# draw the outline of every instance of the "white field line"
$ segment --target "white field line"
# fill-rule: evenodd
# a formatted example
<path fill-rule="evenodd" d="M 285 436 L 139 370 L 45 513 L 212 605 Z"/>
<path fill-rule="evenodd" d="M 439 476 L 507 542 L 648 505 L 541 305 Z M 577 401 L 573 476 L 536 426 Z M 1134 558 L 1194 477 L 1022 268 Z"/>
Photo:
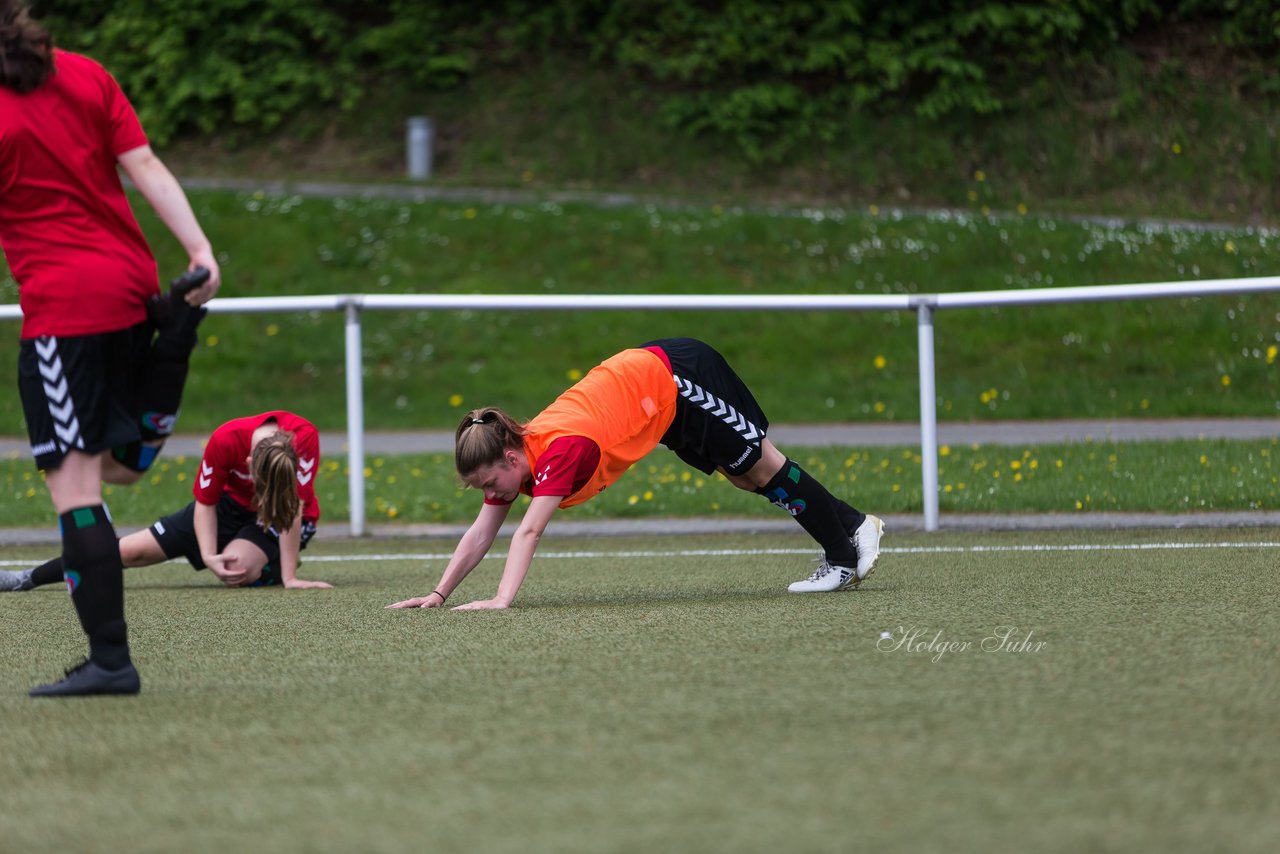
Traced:
<path fill-rule="evenodd" d="M 882 549 L 881 554 L 934 554 L 1126 551 L 1216 549 L 1280 549 L 1280 542 L 1261 541 L 1257 542 L 1093 544 L 1035 544 L 996 546 L 926 546 Z M 547 551 L 536 554 L 538 558 L 571 559 L 687 557 L 732 557 L 774 555 L 813 555 L 818 551 L 816 547 L 805 549 L 692 549 L 601 551 Z M 337 563 L 436 560 L 448 560 L 452 554 L 448 552 L 430 553 L 385 553 L 338 555 L 303 555 L 303 563 Z M 0 560 L 0 566 L 32 566 L 31 560 Z M 506 558 L 506 552 L 493 552 L 488 558 Z"/>
<path fill-rule="evenodd" d="M 882 548 L 881 554 L 948 554 L 963 553 L 1117 551 L 1260 548 L 1265 549 L 1280 549 L 1280 542 L 1227 542 L 1219 543 L 1088 544 L 985 546 L 929 546 L 898 548 Z M 660 550 L 594 551 L 555 551 L 537 552 L 538 558 L 572 559 L 686 557 L 731 557 L 773 555 L 815 555 L 818 551 L 816 547 L 805 549 L 682 549 Z M 330 562 L 404 560 L 448 560 L 452 553 L 440 553 L 308 556 L 303 556 L 304 562 Z M 494 552 L 488 558 L 505 558 L 506 552 Z"/>

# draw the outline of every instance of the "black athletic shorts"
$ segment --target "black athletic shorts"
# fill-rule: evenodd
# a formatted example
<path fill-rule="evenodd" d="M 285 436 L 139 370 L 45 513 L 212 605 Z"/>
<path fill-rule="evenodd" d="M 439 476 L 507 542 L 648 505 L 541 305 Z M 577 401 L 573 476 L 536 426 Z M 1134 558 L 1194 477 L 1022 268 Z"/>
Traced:
<path fill-rule="evenodd" d="M 644 347 L 657 346 L 665 352 L 671 364 L 678 391 L 674 421 L 660 441 L 688 464 L 709 475 L 720 468 L 732 475 L 745 474 L 762 456 L 761 444 L 768 430 L 768 420 L 748 388 L 718 352 L 703 342 L 688 337 L 647 342 Z"/>
<path fill-rule="evenodd" d="M 269 586 L 281 584 L 279 536 L 274 528 L 264 528 L 258 521 L 255 513 L 244 508 L 224 493 L 217 504 L 217 550 L 222 552 L 232 540 L 241 539 L 251 542 L 265 553 L 267 562 L 258 581 L 251 586 Z M 184 508 L 153 523 L 150 530 L 168 559 L 183 557 L 197 570 L 205 569 L 194 527 L 194 501 Z M 305 520 L 302 525 L 300 549 L 305 549 L 316 530 L 314 523 Z"/>
<path fill-rule="evenodd" d="M 75 450 L 94 455 L 141 438 L 134 408 L 135 389 L 139 374 L 146 362 L 154 329 L 147 321 L 126 330 L 92 335 L 63 337 L 44 336 L 19 342 L 19 389 L 36 467 L 41 470 L 55 470 L 70 451 Z"/>

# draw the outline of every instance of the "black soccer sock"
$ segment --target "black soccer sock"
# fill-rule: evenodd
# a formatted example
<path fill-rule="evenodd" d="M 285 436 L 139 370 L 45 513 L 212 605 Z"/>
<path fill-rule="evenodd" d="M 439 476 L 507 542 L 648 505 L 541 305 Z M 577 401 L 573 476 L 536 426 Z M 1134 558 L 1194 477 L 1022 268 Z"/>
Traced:
<path fill-rule="evenodd" d="M 840 502 L 829 493 L 823 485 L 809 475 L 793 460 L 787 459 L 783 466 L 765 487 L 755 491 L 791 514 L 801 526 L 824 550 L 827 560 L 837 565 L 854 566 L 857 561 L 856 551 L 850 541 L 850 533 L 843 523 Z"/>
<path fill-rule="evenodd" d="M 862 525 L 866 518 L 865 514 L 841 500 L 833 497 L 836 505 L 837 513 L 845 530 L 851 537 L 856 529 Z"/>
<path fill-rule="evenodd" d="M 141 440 L 114 448 L 111 453 L 115 459 L 135 471 L 146 471 L 151 466 L 167 438 L 174 430 L 188 373 L 190 356 L 197 342 L 196 329 L 207 310 L 187 307 L 172 325 L 161 329 L 152 344 L 146 366 L 140 379 L 137 399 Z"/>
<path fill-rule="evenodd" d="M 63 546 L 64 577 L 83 629 L 89 638 L 90 659 L 106 669 L 115 670 L 127 666 L 130 661 L 124 612 L 123 569 L 115 530 L 104 505 L 95 505 L 75 509 L 60 515 Z"/>
<path fill-rule="evenodd" d="M 182 301 L 174 303 L 174 314 L 171 322 L 159 327 L 154 347 L 159 349 L 167 355 L 187 359 L 197 344 L 197 328 L 207 314 L 207 309 L 199 306 L 192 306 Z"/>
<path fill-rule="evenodd" d="M 59 556 L 35 568 L 32 572 L 31 581 L 34 586 L 43 586 L 64 581 L 64 563 L 63 558 Z"/>

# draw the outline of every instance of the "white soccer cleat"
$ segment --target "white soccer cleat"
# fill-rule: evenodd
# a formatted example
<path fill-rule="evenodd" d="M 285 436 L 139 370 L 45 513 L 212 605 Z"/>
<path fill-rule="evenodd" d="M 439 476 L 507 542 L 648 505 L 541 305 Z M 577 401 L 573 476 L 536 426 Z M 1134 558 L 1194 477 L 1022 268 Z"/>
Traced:
<path fill-rule="evenodd" d="M 5 570 L 0 570 L 0 592 L 14 592 L 30 590 L 34 587 L 31 580 L 32 570 L 15 571 Z"/>
<path fill-rule="evenodd" d="M 851 539 L 858 556 L 856 571 L 857 579 L 851 583 L 855 588 L 863 581 L 873 573 L 880 553 L 880 540 L 883 534 L 884 526 L 883 520 L 873 515 L 867 514 L 864 521 L 855 531 Z"/>
<path fill-rule="evenodd" d="M 856 570 L 852 567 L 833 565 L 824 558 L 819 560 L 819 564 L 816 570 L 806 579 L 792 583 L 788 588 L 789 592 L 803 593 L 820 592 L 831 592 L 842 589 L 858 580 Z"/>

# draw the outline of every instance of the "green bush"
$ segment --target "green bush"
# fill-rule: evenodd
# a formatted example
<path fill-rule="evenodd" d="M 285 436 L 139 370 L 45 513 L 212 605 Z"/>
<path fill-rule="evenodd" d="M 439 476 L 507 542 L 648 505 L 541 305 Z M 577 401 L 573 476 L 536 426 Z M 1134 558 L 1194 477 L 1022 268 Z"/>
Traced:
<path fill-rule="evenodd" d="M 275 130 L 296 112 L 313 104 L 350 109 L 357 101 L 359 89 L 351 84 L 355 72 L 348 44 L 348 22 L 336 4 L 312 0 L 216 0 L 195 4 L 180 0 L 120 0 L 112 5 L 77 2 L 43 4 L 56 15 L 49 23 L 60 44 L 88 52 L 105 63 L 130 95 L 151 138 L 162 143 L 177 134 L 237 130 L 256 132 Z"/>
<path fill-rule="evenodd" d="M 480 7 L 457 0 L 394 0 L 380 4 L 318 0 L 129 0 L 48 0 L 36 6 L 64 46 L 89 52 L 113 70 L 135 102 L 151 136 L 162 142 L 178 134 L 273 131 L 305 108 L 352 110 L 366 87 L 393 77 L 419 87 L 448 88 L 498 65 L 527 63 L 549 51 L 583 56 L 598 66 L 627 69 L 654 91 L 662 118 L 674 131 L 732 139 L 751 162 L 776 162 L 810 140 L 834 140 L 855 113 L 912 111 L 927 119 L 1017 111 L 1053 90 L 1047 82 L 1116 58 L 1129 40 L 1174 28 L 1208 33 L 1210 46 L 1232 52 L 1250 82 L 1265 94 L 1280 91 L 1273 62 L 1280 42 L 1280 13 L 1269 0 L 1184 0 L 1176 5 L 1147 0 L 1048 0 L 1010 3 L 963 0 L 796 0 L 640 0 L 617 4 L 599 0 L 504 0 Z"/>

